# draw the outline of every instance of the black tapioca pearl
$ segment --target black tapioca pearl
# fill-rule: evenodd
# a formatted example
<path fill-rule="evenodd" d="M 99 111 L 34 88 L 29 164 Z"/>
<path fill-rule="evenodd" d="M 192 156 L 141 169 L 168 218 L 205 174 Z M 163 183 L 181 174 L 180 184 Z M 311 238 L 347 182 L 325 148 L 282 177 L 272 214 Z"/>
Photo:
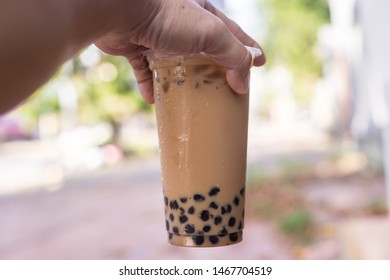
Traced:
<path fill-rule="evenodd" d="M 180 214 L 183 215 L 184 215 L 185 211 L 185 209 L 183 207 L 179 207 Z"/>
<path fill-rule="evenodd" d="M 179 207 L 178 202 L 175 200 L 174 200 L 169 203 L 171 204 L 169 204 L 171 209 L 173 210 L 177 210 Z"/>
<path fill-rule="evenodd" d="M 211 226 L 207 225 L 206 224 L 203 228 L 203 231 L 206 233 L 210 231 L 211 230 Z"/>
<path fill-rule="evenodd" d="M 184 215 L 180 216 L 179 219 L 180 223 L 184 224 L 185 223 L 188 221 L 188 217 Z"/>
<path fill-rule="evenodd" d="M 194 237 L 192 238 L 195 244 L 198 245 L 202 245 L 204 242 L 204 236 L 199 236 L 200 235 L 196 236 L 192 236 Z"/>
<path fill-rule="evenodd" d="M 172 229 L 175 234 L 179 234 L 179 230 L 178 227 L 174 226 Z"/>
<path fill-rule="evenodd" d="M 182 197 L 181 199 L 180 197 L 180 201 L 183 203 L 186 203 L 188 199 L 186 197 Z"/>
<path fill-rule="evenodd" d="M 214 209 L 218 209 L 218 205 L 214 202 L 211 202 L 209 206 L 209 207 Z"/>
<path fill-rule="evenodd" d="M 210 217 L 209 212 L 210 211 L 204 210 L 199 214 L 199 216 L 202 221 L 206 221 L 209 220 Z"/>
<path fill-rule="evenodd" d="M 229 239 L 233 242 L 236 242 L 238 239 L 238 234 L 236 233 L 232 233 L 229 235 Z"/>
<path fill-rule="evenodd" d="M 170 225 L 168 220 L 166 220 L 166 230 L 169 231 Z"/>
<path fill-rule="evenodd" d="M 193 67 L 193 73 L 198 74 L 201 72 L 202 72 L 208 69 L 209 67 L 210 69 L 210 65 L 197 65 Z"/>
<path fill-rule="evenodd" d="M 232 208 L 230 204 L 227 205 L 222 207 L 221 210 L 221 214 L 223 215 L 227 213 L 230 213 L 232 210 Z"/>
<path fill-rule="evenodd" d="M 212 80 L 204 79 L 203 82 L 205 84 L 211 84 L 214 82 Z"/>
<path fill-rule="evenodd" d="M 233 217 L 231 217 L 228 222 L 228 224 L 231 228 L 232 227 L 235 225 L 236 221 L 237 220 Z"/>
<path fill-rule="evenodd" d="M 170 85 L 169 81 L 165 81 L 162 85 L 162 90 L 163 88 L 164 93 L 167 93 L 169 89 L 169 85 Z M 165 77 L 164 80 L 166 79 Z"/>
<path fill-rule="evenodd" d="M 200 202 L 205 200 L 205 197 L 204 196 L 199 194 L 195 194 L 193 197 L 195 201 Z"/>
<path fill-rule="evenodd" d="M 173 221 L 174 221 L 174 215 L 171 213 L 169 216 L 170 220 Z"/>
<path fill-rule="evenodd" d="M 217 225 L 221 223 L 222 221 L 222 217 L 218 216 L 214 218 L 214 224 Z"/>
<path fill-rule="evenodd" d="M 168 237 L 170 241 L 173 237 L 173 234 L 172 233 L 168 233 Z"/>
<path fill-rule="evenodd" d="M 233 202 L 237 207 L 239 205 L 240 199 L 236 196 L 233 201 Z"/>
<path fill-rule="evenodd" d="M 238 226 L 238 229 L 241 230 L 242 228 L 242 223 L 240 222 Z"/>
<path fill-rule="evenodd" d="M 244 187 L 242 187 L 241 191 L 240 189 L 240 194 L 243 196 L 245 193 L 245 185 Z"/>
<path fill-rule="evenodd" d="M 184 227 L 186 228 L 184 229 L 186 233 L 191 234 L 195 232 L 195 228 L 194 225 L 190 224 L 188 224 Z"/>
<path fill-rule="evenodd" d="M 220 192 L 220 188 L 216 186 L 215 186 L 209 191 L 208 195 L 210 196 L 214 196 L 216 195 Z"/>
<path fill-rule="evenodd" d="M 168 206 L 168 202 L 169 202 L 167 197 L 165 195 L 164 200 L 164 202 L 166 206 Z"/>
<path fill-rule="evenodd" d="M 209 240 L 212 244 L 216 244 L 220 241 L 219 240 L 218 236 L 212 235 L 214 236 L 210 236 L 209 239 Z"/>
<path fill-rule="evenodd" d="M 218 79 L 224 77 L 224 73 L 221 71 L 217 71 L 219 70 L 215 71 L 209 74 L 205 75 L 205 78 L 210 79 Z"/>
<path fill-rule="evenodd" d="M 224 235 L 228 234 L 228 232 L 224 226 L 219 233 L 220 235 Z"/>
<path fill-rule="evenodd" d="M 189 215 L 190 214 L 194 214 L 195 212 L 195 208 L 191 206 L 188 210 Z"/>

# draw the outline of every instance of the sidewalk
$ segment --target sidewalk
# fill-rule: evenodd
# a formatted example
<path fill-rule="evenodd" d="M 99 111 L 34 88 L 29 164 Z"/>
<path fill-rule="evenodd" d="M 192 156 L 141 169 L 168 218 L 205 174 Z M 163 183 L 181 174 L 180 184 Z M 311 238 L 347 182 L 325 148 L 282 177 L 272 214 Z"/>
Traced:
<path fill-rule="evenodd" d="M 341 224 L 337 227 L 339 241 L 342 245 L 342 257 L 346 259 L 359 260 L 359 259 L 372 260 L 390 260 L 390 221 L 388 217 L 382 218 L 365 218 L 349 220 Z"/>
<path fill-rule="evenodd" d="M 165 228 L 159 159 L 157 155 L 144 159 L 134 159 L 112 167 L 91 172 L 86 175 L 63 181 L 61 176 L 51 185 L 44 182 L 45 178 L 50 178 L 54 175 L 50 166 L 57 164 L 58 156 L 55 146 L 49 145 L 46 151 L 42 143 L 30 143 L 31 147 L 25 146 L 23 151 L 15 145 L 1 146 L 2 157 L 0 161 L 0 165 L 8 167 L 10 172 L 7 178 L 12 181 L 0 183 L 0 259 L 182 259 L 290 259 L 289 245 L 279 234 L 272 224 L 247 216 L 245 227 L 244 241 L 237 245 L 215 249 L 187 249 L 168 245 Z M 290 132 L 285 129 L 270 127 L 251 121 L 249 131 L 248 156 L 248 169 L 260 162 L 267 165 L 284 153 L 315 148 L 310 138 L 311 146 L 306 143 L 308 137 L 299 133 L 290 133 L 299 138 L 295 143 L 292 138 L 284 137 Z M 32 167 L 40 172 L 31 173 Z M 25 176 L 30 171 L 31 177 Z"/>
<path fill-rule="evenodd" d="M 10 146 L 1 150 L 0 165 L 7 166 L 14 174 L 5 174 L 24 183 L 15 192 L 2 192 L 0 183 L 0 259 L 289 259 L 298 257 L 291 243 L 282 236 L 273 223 L 247 216 L 244 235 L 244 241 L 237 245 L 212 249 L 192 249 L 176 247 L 167 244 L 162 196 L 159 159 L 157 154 L 147 158 L 134 158 L 114 166 L 93 171 L 64 181 L 60 180 L 55 184 L 43 184 L 44 180 L 53 176 L 52 169 L 46 167 L 56 164 L 56 153 L 51 150 L 42 153 L 43 146 L 34 145 L 24 150 Z M 248 171 L 259 170 L 268 175 L 274 170 L 282 166 L 293 172 L 298 168 L 312 166 L 335 152 L 320 135 L 301 127 L 270 127 L 257 123 L 252 123 L 249 130 L 248 153 Z M 337 255 L 333 253 L 323 254 L 322 247 L 332 245 L 336 254 L 341 247 L 341 258 L 351 259 L 382 258 L 390 258 L 387 251 L 381 249 L 390 248 L 386 242 L 389 231 L 382 221 L 369 219 L 362 221 L 341 219 L 337 223 L 334 236 L 336 241 L 328 239 L 311 247 L 309 257 L 319 259 Z M 353 183 L 346 186 L 342 184 L 334 185 L 316 181 L 304 191 L 307 198 L 319 207 L 318 215 L 330 208 L 339 213 L 345 213 L 359 204 L 364 205 L 368 198 L 367 191 L 376 196 L 382 192 L 381 185 L 376 188 L 366 187 Z M 23 172 L 15 173 L 19 163 L 23 163 L 27 172 L 31 167 L 38 165 L 43 173 L 34 174 L 37 181 L 22 176 Z M 351 161 L 346 161 L 343 166 L 351 169 Z M 373 254 L 371 248 L 379 248 Z M 303 162 L 297 164 L 297 159 Z M 322 167 L 321 172 L 327 171 Z"/>
<path fill-rule="evenodd" d="M 2 227 L 0 235 L 0 259 L 285 259 L 289 257 L 287 248 L 272 226 L 257 220 L 248 218 L 246 222 L 244 241 L 237 245 L 212 249 L 191 249 L 176 247 L 167 244 L 167 238 L 165 230 L 163 203 L 161 190 L 158 158 L 154 157 L 137 162 L 129 162 L 109 171 L 104 174 L 97 174 L 69 181 L 59 190 L 55 192 L 42 191 L 21 195 L 0 197 L 0 223 Z"/>

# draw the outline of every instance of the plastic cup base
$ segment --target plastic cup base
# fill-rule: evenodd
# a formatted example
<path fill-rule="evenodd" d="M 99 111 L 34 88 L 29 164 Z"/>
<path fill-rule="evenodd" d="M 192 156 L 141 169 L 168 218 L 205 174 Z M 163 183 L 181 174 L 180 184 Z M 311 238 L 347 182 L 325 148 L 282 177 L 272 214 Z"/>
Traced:
<path fill-rule="evenodd" d="M 231 233 L 213 235 L 180 235 L 172 233 L 169 233 L 169 243 L 176 246 L 189 247 L 215 247 L 226 246 L 236 244 L 242 241 L 243 237 L 242 231 Z"/>

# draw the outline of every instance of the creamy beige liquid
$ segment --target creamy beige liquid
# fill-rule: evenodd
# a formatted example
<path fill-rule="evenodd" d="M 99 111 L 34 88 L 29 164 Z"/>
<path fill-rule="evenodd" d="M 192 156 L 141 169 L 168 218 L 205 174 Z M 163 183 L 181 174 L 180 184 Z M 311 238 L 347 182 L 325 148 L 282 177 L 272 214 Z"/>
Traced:
<path fill-rule="evenodd" d="M 238 95 L 231 90 L 225 79 L 225 70 L 203 55 L 193 55 L 188 57 L 179 56 L 159 57 L 149 56 L 150 65 L 153 71 L 156 114 L 158 129 L 167 229 L 169 233 L 169 242 L 175 245 L 186 246 L 219 246 L 237 243 L 242 239 L 242 231 L 244 224 L 244 203 L 247 139 L 248 109 L 248 95 Z"/>

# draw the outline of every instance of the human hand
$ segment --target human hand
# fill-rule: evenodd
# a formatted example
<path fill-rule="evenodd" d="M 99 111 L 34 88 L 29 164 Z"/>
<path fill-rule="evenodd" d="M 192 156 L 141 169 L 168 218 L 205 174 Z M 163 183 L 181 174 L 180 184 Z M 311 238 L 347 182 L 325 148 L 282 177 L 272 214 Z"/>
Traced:
<path fill-rule="evenodd" d="M 234 91 L 243 94 L 248 92 L 249 76 L 249 69 L 252 62 L 252 56 L 244 46 L 245 45 L 261 49 L 260 45 L 245 33 L 236 23 L 229 19 L 206 0 L 151 0 L 149 1 L 140 1 L 135 10 L 134 5 L 130 9 L 138 11 L 135 17 L 127 14 L 126 9 L 123 14 L 124 19 L 119 27 L 103 36 L 95 42 L 96 46 L 108 54 L 125 56 L 133 68 L 139 89 L 145 101 L 151 104 L 154 103 L 153 93 L 152 74 L 149 68 L 148 63 L 142 53 L 149 49 L 157 51 L 185 54 L 203 52 L 207 54 L 219 64 L 227 69 L 226 74 L 227 82 Z M 253 66 L 262 66 L 265 62 L 265 55 L 254 58 Z"/>

